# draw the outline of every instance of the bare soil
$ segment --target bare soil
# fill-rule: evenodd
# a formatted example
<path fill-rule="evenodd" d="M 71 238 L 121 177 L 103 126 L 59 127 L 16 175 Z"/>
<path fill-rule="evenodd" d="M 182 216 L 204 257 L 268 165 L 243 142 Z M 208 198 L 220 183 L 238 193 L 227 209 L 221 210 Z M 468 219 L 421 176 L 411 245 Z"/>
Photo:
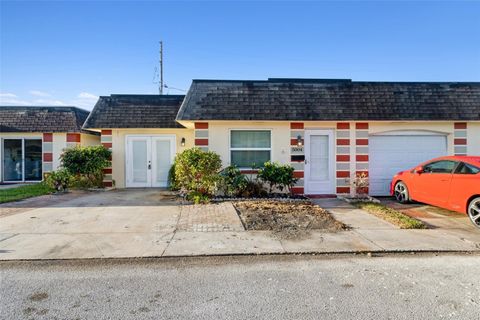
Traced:
<path fill-rule="evenodd" d="M 262 230 L 273 231 L 277 237 L 287 239 L 301 238 L 307 235 L 310 230 L 323 230 L 329 232 L 334 232 L 346 229 L 344 224 L 336 220 L 325 210 L 309 201 L 299 201 L 291 202 L 266 200 L 264 201 L 243 201 L 233 202 L 244 225 L 247 230 Z"/>

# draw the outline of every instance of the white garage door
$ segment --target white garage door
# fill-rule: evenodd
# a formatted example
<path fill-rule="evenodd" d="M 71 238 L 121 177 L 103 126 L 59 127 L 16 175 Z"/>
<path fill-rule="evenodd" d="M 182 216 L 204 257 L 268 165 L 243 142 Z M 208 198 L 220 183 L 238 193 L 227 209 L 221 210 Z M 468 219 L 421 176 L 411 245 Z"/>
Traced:
<path fill-rule="evenodd" d="M 377 136 L 370 136 L 369 141 L 369 156 L 370 194 L 375 196 L 389 195 L 390 182 L 393 176 L 400 171 L 410 169 L 423 162 L 436 157 L 447 155 L 447 140 L 445 135 L 381 135 Z"/>

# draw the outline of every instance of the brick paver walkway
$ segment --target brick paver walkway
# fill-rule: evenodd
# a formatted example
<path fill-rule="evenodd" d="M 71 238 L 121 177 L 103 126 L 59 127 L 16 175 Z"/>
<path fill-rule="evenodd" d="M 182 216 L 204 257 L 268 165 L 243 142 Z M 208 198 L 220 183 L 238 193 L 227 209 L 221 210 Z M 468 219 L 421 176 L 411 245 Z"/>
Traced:
<path fill-rule="evenodd" d="M 180 211 L 181 212 L 179 221 L 176 230 L 200 232 L 213 232 L 236 231 L 244 231 L 244 228 L 232 204 L 228 202 L 217 203 L 219 204 L 195 205 L 182 205 Z"/>

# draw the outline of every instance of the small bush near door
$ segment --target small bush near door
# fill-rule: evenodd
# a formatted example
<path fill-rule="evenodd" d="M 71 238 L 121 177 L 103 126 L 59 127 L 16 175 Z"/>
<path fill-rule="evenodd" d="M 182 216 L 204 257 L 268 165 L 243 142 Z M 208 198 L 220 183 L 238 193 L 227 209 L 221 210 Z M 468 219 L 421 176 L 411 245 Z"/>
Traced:
<path fill-rule="evenodd" d="M 220 178 L 218 173 L 221 168 L 221 160 L 219 155 L 214 152 L 208 151 L 204 151 L 198 148 L 191 148 L 193 149 L 188 149 L 178 154 L 175 159 L 175 183 L 182 191 L 186 193 L 188 200 L 192 200 L 196 203 L 208 202 L 215 193 L 217 189 L 217 185 Z"/>
<path fill-rule="evenodd" d="M 264 182 L 269 185 L 269 193 L 272 193 L 274 188 L 277 188 L 281 191 L 285 190 L 289 192 L 291 188 L 298 180 L 294 176 L 294 168 L 289 165 L 284 165 L 274 162 L 266 162 L 263 167 L 259 170 L 258 174 L 258 178 Z"/>
<path fill-rule="evenodd" d="M 80 188 L 103 187 L 103 169 L 108 167 L 110 163 L 111 152 L 103 146 L 86 146 L 88 147 L 77 146 L 77 147 L 66 149 L 60 157 L 62 167 L 75 177 L 74 185 Z"/>

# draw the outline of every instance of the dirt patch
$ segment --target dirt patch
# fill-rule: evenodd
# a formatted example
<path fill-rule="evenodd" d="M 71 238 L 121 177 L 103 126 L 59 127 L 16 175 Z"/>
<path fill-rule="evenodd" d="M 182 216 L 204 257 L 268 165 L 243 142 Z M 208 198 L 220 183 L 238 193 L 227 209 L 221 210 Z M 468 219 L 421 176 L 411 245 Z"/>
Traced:
<path fill-rule="evenodd" d="M 287 239 L 300 238 L 307 235 L 310 230 L 324 230 L 330 232 L 340 231 L 347 227 L 340 222 L 335 220 L 327 211 L 313 204 L 309 201 L 300 201 L 290 202 L 265 200 L 267 201 L 243 201 L 233 202 L 244 225 L 247 230 L 264 230 L 273 231 L 277 237 Z"/>
<path fill-rule="evenodd" d="M 41 301 L 47 299 L 49 297 L 48 293 L 44 292 L 37 292 L 35 293 L 34 293 L 28 297 L 30 301 Z"/>

